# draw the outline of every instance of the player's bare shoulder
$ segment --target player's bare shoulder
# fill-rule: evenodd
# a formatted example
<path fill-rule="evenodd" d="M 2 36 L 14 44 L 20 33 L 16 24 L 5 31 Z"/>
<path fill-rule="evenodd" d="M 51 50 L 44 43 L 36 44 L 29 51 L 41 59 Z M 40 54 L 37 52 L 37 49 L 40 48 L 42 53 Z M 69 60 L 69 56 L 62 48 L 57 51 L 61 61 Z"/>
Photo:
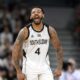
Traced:
<path fill-rule="evenodd" d="M 58 35 L 57 34 L 56 30 L 53 28 L 55 27 L 49 26 L 49 33 L 51 38 L 54 36 Z"/>
<path fill-rule="evenodd" d="M 55 48 L 58 50 L 59 47 L 61 46 L 60 41 L 58 35 L 56 31 L 53 27 L 50 26 L 49 28 L 49 32 L 51 37 L 50 39 L 52 43 L 52 44 L 54 47 Z"/>
<path fill-rule="evenodd" d="M 19 31 L 16 41 L 17 40 L 18 40 L 22 41 L 28 38 L 28 28 L 26 26 Z"/>
<path fill-rule="evenodd" d="M 22 34 L 24 40 L 28 38 L 29 31 L 26 25 L 24 28 L 22 28 L 20 32 L 22 32 L 19 34 Z"/>

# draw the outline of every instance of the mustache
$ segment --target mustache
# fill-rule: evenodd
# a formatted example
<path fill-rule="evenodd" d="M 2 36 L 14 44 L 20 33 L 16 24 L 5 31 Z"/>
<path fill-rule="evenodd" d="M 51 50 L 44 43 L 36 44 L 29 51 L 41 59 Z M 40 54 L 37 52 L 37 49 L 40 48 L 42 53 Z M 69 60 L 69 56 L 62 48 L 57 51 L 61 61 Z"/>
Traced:
<path fill-rule="evenodd" d="M 29 20 L 31 20 L 32 23 L 36 18 L 33 18 Z M 45 18 L 42 18 L 44 17 L 40 18 L 42 20 Z"/>

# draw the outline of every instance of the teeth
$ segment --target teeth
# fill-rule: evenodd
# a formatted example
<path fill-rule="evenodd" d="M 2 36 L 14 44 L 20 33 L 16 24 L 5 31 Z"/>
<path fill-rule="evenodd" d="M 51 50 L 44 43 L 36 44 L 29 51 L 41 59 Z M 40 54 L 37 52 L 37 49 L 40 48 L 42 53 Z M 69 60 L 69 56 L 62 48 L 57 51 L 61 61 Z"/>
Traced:
<path fill-rule="evenodd" d="M 35 17 L 38 18 L 40 17 Z"/>
<path fill-rule="evenodd" d="M 36 18 L 34 19 L 38 19 L 40 18 Z"/>

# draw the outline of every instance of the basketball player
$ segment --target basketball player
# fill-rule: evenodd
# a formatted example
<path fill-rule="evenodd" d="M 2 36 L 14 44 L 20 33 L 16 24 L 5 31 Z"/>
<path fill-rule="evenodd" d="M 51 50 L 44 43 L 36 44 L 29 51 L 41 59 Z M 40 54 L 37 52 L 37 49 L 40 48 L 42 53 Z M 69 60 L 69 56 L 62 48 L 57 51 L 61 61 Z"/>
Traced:
<path fill-rule="evenodd" d="M 56 32 L 55 29 L 50 26 L 46 25 L 43 21 L 44 15 L 44 10 L 42 8 L 38 7 L 35 7 L 31 9 L 31 13 L 30 18 L 32 21 L 32 23 L 28 25 L 21 29 L 15 42 L 14 45 L 12 53 L 13 64 L 15 67 L 17 72 L 17 76 L 18 80 L 54 80 L 53 78 L 53 74 L 50 68 L 49 59 L 47 54 L 49 46 L 49 39 L 52 43 L 52 44 L 56 50 L 57 51 L 56 55 L 57 61 L 57 67 L 54 72 L 54 77 L 59 77 L 61 75 L 61 71 L 63 62 L 63 53 L 61 45 Z M 21 72 L 21 69 L 19 65 L 19 60 L 21 59 L 22 53 L 22 52 L 26 53 L 25 57 L 23 59 L 23 67 Z"/>

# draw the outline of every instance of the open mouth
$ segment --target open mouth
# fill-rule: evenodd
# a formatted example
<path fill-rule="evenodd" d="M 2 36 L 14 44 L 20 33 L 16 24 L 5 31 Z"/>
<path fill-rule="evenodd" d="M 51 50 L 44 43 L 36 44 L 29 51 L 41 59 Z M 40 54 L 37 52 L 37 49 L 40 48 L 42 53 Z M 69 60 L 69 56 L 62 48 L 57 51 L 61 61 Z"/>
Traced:
<path fill-rule="evenodd" d="M 40 19 L 41 18 L 37 17 L 33 19 L 36 21 L 39 21 Z"/>
<path fill-rule="evenodd" d="M 40 23 L 41 19 L 40 17 L 36 15 L 34 18 L 34 22 L 36 23 Z"/>
<path fill-rule="evenodd" d="M 34 19 L 38 19 L 41 18 L 37 15 L 35 15 Z"/>

